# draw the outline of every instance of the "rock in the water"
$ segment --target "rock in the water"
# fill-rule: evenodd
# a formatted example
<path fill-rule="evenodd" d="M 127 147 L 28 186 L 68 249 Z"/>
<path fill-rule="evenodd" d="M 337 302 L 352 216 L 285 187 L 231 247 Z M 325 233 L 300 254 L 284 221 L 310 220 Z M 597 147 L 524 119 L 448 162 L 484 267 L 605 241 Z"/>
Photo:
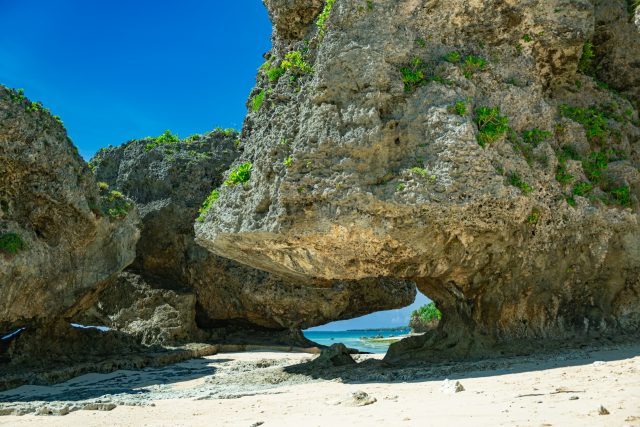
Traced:
<path fill-rule="evenodd" d="M 402 279 L 368 279 L 356 281 L 287 280 L 215 255 L 194 242 L 193 224 L 198 217 L 203 200 L 222 184 L 223 173 L 241 153 L 236 134 L 233 130 L 216 130 L 208 134 L 166 144 L 158 143 L 151 139 L 131 141 L 119 147 L 102 149 L 91 162 L 98 180 L 132 198 L 137 204 L 142 220 L 142 234 L 137 247 L 137 257 L 131 268 L 100 296 L 98 303 L 87 315 L 89 319 L 110 319 L 110 325 L 120 330 L 133 332 L 144 337 L 145 342 L 166 344 L 204 338 L 200 330 L 218 330 L 216 340 L 227 331 L 234 329 L 282 330 L 306 328 L 336 320 L 355 317 L 379 310 L 403 307 L 412 302 L 416 294 L 414 282 Z M 252 341 L 248 332 L 245 341 Z"/>
<path fill-rule="evenodd" d="M 415 280 L 420 290 L 435 301 L 444 316 L 436 332 L 392 345 L 386 360 L 464 358 L 540 349 L 540 343 L 565 343 L 577 338 L 640 332 L 640 229 L 637 204 L 640 193 L 640 122 L 635 105 L 592 78 L 594 72 L 632 97 L 638 90 L 638 75 L 629 62 L 640 44 L 640 35 L 621 11 L 625 1 L 564 2 L 560 12 L 555 2 L 382 0 L 365 7 L 357 3 L 338 0 L 310 21 L 315 2 L 269 1 L 269 11 L 274 21 L 273 48 L 259 74 L 242 134 L 245 150 L 233 167 L 251 165 L 251 176 L 243 185 L 223 187 L 214 206 L 196 227 L 196 240 L 214 252 L 251 266 L 297 280 L 356 280 L 380 277 Z M 300 16 L 289 24 L 285 16 Z"/>
<path fill-rule="evenodd" d="M 448 379 L 445 379 L 442 384 L 440 390 L 445 394 L 453 394 L 461 392 L 465 390 L 462 384 L 458 381 L 452 381 Z"/>
<path fill-rule="evenodd" d="M 89 307 L 95 294 L 135 258 L 135 243 L 140 235 L 137 228 L 138 218 L 132 203 L 119 194 L 100 191 L 92 174 L 67 135 L 62 123 L 40 104 L 26 99 L 21 91 L 16 91 L 0 86 L 0 335 L 25 326 L 46 325 L 73 317 L 76 313 Z"/>

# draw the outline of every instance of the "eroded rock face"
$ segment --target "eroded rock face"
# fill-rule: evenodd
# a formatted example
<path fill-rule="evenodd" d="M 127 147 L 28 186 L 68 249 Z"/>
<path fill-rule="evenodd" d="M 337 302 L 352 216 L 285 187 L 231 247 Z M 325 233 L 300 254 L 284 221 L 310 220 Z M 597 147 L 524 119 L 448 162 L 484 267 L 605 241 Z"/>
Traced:
<path fill-rule="evenodd" d="M 36 324 L 45 325 L 72 317 L 77 312 L 89 307 L 95 294 L 135 258 L 135 243 L 139 236 L 136 211 L 128 201 L 116 194 L 100 194 L 93 176 L 68 137 L 62 124 L 39 104 L 30 102 L 22 93 L 0 86 L 0 332 L 9 332 L 17 328 Z"/>
<path fill-rule="evenodd" d="M 635 104 L 637 109 L 640 105 L 640 19 L 636 24 L 628 12 L 632 9 L 627 0 L 600 0 L 596 2 L 595 15 L 596 21 L 595 32 L 593 41 L 596 47 L 597 59 L 595 74 L 602 80 L 606 82 L 613 88 L 627 95 Z M 639 16 L 636 9 L 636 17 Z"/>
<path fill-rule="evenodd" d="M 359 280 L 374 277 L 414 279 L 421 291 L 434 300 L 444 315 L 436 332 L 392 347 L 389 358 L 472 357 L 495 353 L 498 348 L 525 349 L 522 343 L 606 334 L 637 333 L 640 327 L 640 228 L 638 224 L 638 197 L 640 193 L 638 112 L 629 101 L 600 85 L 584 72 L 598 65 L 598 74 L 618 81 L 631 96 L 638 88 L 629 57 L 584 58 L 585 44 L 599 34 L 614 33 L 618 52 L 626 49 L 633 56 L 639 40 L 627 14 L 620 14 L 617 5 L 609 13 L 603 2 L 553 0 L 548 2 L 385 0 L 361 3 L 336 0 L 325 22 L 324 37 L 313 21 L 296 41 L 281 36 L 283 22 L 276 23 L 270 62 L 259 73 L 251 103 L 264 96 L 259 108 L 251 108 L 242 129 L 246 149 L 237 163 L 252 162 L 252 179 L 243 186 L 225 188 L 204 222 L 196 224 L 196 240 L 211 250 L 252 266 L 294 279 Z M 296 50 L 305 64 L 280 61 Z M 277 15 L 278 3 L 270 4 L 271 17 Z"/>
<path fill-rule="evenodd" d="M 151 147 L 149 140 L 133 141 L 119 147 L 101 150 L 91 163 L 98 179 L 121 191 L 136 201 L 142 220 L 142 234 L 137 249 L 137 257 L 130 270 L 100 296 L 98 303 L 86 317 L 88 323 L 92 318 L 141 337 L 145 343 L 167 344 L 202 339 L 219 341 L 242 330 L 256 330 L 263 335 L 265 330 L 294 330 L 323 324 L 330 321 L 355 317 L 376 311 L 407 306 L 415 299 L 415 283 L 401 279 L 366 279 L 358 281 L 286 280 L 213 254 L 195 243 L 193 225 L 202 202 L 212 190 L 222 184 L 223 173 L 240 154 L 236 141 L 237 134 L 224 131 L 215 132 L 187 141 Z"/>

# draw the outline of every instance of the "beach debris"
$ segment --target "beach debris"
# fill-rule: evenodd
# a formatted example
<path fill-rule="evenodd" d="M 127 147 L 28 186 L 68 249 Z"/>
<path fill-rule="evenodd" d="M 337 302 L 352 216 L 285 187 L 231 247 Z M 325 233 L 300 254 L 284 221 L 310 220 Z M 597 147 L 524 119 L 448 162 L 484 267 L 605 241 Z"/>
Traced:
<path fill-rule="evenodd" d="M 610 413 L 605 407 L 601 405 L 598 411 L 598 414 L 601 415 L 609 415 Z"/>
<path fill-rule="evenodd" d="M 260 426 L 264 424 L 264 421 L 258 421 L 254 423 L 249 427 L 256 427 Z"/>
<path fill-rule="evenodd" d="M 378 401 L 377 400 L 376 398 L 371 396 L 365 392 L 360 390 L 357 391 L 352 393 L 353 406 L 366 406 L 374 403 Z"/>
<path fill-rule="evenodd" d="M 465 389 L 462 384 L 458 381 L 452 381 L 446 378 L 441 386 L 441 392 L 445 393 L 446 394 L 453 394 L 465 391 Z"/>
<path fill-rule="evenodd" d="M 348 347 L 341 343 L 336 343 L 327 348 L 322 350 L 321 354 L 311 363 L 316 367 L 323 368 L 346 366 L 356 364 L 356 363 L 349 353 Z"/>
<path fill-rule="evenodd" d="M 572 396 L 568 399 L 572 401 L 576 400 L 579 400 L 579 397 L 577 396 Z"/>

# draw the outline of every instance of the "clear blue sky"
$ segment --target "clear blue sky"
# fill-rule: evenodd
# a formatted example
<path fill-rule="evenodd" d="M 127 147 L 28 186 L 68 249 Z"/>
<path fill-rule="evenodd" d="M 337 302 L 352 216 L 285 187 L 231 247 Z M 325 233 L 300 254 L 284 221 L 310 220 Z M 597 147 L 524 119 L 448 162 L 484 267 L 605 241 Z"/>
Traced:
<path fill-rule="evenodd" d="M 269 50 L 271 29 L 266 10 L 260 0 L 240 0 L 233 2 L 213 0 L 154 1 L 147 0 L 0 0 L 0 83 L 13 88 L 23 88 L 31 100 L 40 101 L 63 120 L 71 138 L 88 161 L 100 147 L 120 144 L 130 139 L 158 135 L 168 128 L 181 136 L 205 132 L 216 127 L 241 127 L 246 111 L 246 99 L 255 82 L 256 69 L 263 63 L 262 54 Z M 425 302 L 424 296 L 419 295 L 417 303 L 406 309 L 376 313 L 362 318 L 325 325 L 324 330 L 402 326 L 407 324 L 411 310 Z"/>
<path fill-rule="evenodd" d="M 212 0 L 157 1 L 143 0 L 0 0 L 0 83 L 13 88 L 23 88 L 30 99 L 40 101 L 63 120 L 71 137 L 83 156 L 88 160 L 100 147 L 119 144 L 129 139 L 157 135 L 169 128 L 181 136 L 208 131 L 218 126 L 240 128 L 246 111 L 245 101 L 255 81 L 256 70 L 263 61 L 262 54 L 269 50 L 271 29 L 266 10 L 260 0 L 241 0 L 232 2 Z"/>

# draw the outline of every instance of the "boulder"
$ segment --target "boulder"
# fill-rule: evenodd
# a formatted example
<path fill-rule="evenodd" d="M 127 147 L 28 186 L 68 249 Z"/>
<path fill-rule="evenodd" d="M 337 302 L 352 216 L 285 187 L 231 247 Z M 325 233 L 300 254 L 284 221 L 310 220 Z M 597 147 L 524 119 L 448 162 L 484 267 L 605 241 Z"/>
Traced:
<path fill-rule="evenodd" d="M 138 218 L 133 204 L 119 193 L 104 192 L 98 188 L 93 175 L 69 138 L 61 121 L 39 103 L 29 101 L 22 92 L 0 86 L 0 335 L 24 327 L 45 326 L 67 321 L 77 313 L 91 306 L 97 292 L 106 285 L 124 268 L 132 262 L 135 256 L 135 245 L 139 237 Z"/>
<path fill-rule="evenodd" d="M 599 64 L 598 75 L 613 75 L 628 62 L 590 57 L 586 44 L 604 31 L 595 20 L 617 33 L 618 51 L 637 48 L 639 34 L 629 23 L 629 15 L 605 13 L 601 2 L 473 1 L 382 0 L 366 3 L 330 1 L 306 28 L 298 28 L 310 19 L 296 20 L 288 32 L 286 20 L 276 20 L 269 60 L 259 72 L 242 133 L 245 148 L 226 176 L 242 165 L 251 167 L 251 177 L 241 185 L 222 187 L 217 202 L 196 227 L 196 241 L 215 253 L 296 281 L 391 279 L 414 280 L 420 290 L 435 301 L 444 316 L 435 333 L 393 344 L 386 360 L 464 358 L 540 349 L 540 343 L 640 332 L 640 235 L 637 180 L 640 163 L 638 113 L 633 104 L 593 78 L 589 71 Z M 311 10 L 299 2 L 269 2 L 270 15 L 305 15 Z M 619 76 L 629 95 L 637 89 L 637 75 Z M 609 164 L 618 163 L 615 183 L 604 178 Z"/>

